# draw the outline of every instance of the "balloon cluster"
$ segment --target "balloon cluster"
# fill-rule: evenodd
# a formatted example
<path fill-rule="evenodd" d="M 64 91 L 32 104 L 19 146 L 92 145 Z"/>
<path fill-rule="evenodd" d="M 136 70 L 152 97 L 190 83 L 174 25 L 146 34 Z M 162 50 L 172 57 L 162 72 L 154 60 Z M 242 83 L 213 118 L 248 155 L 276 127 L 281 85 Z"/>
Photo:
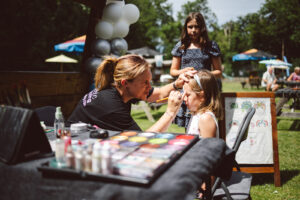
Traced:
<path fill-rule="evenodd" d="M 119 56 L 124 55 L 128 49 L 128 45 L 124 37 L 126 37 L 129 31 L 129 26 L 134 23 L 139 19 L 140 13 L 138 8 L 133 4 L 118 3 L 113 1 L 105 6 L 102 17 L 97 23 L 95 27 L 95 33 L 97 38 L 92 44 L 91 49 L 94 55 L 94 56 L 86 60 L 86 70 L 91 73 L 94 73 L 99 65 L 102 61 L 101 57 L 105 55 L 112 54 Z"/>

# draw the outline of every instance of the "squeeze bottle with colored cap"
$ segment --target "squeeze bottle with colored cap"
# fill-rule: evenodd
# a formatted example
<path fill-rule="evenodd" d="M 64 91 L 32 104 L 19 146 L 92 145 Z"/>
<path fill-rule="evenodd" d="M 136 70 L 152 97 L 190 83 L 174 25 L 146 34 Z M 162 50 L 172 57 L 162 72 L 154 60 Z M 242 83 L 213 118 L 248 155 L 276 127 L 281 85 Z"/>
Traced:
<path fill-rule="evenodd" d="M 63 115 L 61 111 L 61 107 L 56 107 L 55 117 L 54 124 L 54 130 L 57 138 L 60 138 L 61 137 L 63 133 L 65 128 L 64 119 Z"/>

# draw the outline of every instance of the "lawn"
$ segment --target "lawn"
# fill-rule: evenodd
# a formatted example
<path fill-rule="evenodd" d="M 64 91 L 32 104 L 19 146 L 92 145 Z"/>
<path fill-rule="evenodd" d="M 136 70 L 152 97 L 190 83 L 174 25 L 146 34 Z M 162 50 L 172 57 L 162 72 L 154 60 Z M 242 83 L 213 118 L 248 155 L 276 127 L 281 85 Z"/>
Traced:
<path fill-rule="evenodd" d="M 291 118 L 277 117 L 278 141 L 281 179 L 282 187 L 275 187 L 273 183 L 273 174 L 253 174 L 253 178 L 251 192 L 251 196 L 253 200 L 284 200 L 282 199 L 291 200 L 299 200 L 300 198 L 300 124 L 300 118 Z M 263 89 L 252 88 L 248 85 L 243 89 L 240 82 L 223 82 L 223 92 L 254 92 L 263 91 Z M 132 116 L 143 130 L 145 130 L 153 124 L 147 120 L 147 118 L 143 111 L 139 110 L 132 111 Z M 151 113 L 156 121 L 164 112 L 167 106 L 165 105 L 156 110 L 152 110 Z M 172 124 L 168 130 L 170 132 L 184 133 L 184 129 Z"/>

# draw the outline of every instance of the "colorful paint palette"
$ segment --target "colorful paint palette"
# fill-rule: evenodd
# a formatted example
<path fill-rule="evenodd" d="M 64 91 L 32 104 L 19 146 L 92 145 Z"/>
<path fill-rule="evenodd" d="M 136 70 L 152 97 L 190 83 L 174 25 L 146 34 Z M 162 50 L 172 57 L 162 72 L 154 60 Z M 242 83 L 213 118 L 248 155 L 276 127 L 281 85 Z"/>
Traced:
<path fill-rule="evenodd" d="M 134 132 L 124 132 L 112 137 L 107 139 L 113 140 L 117 140 L 121 148 L 134 148 L 134 150 L 127 154 L 126 153 L 127 151 L 120 150 L 114 158 L 118 158 L 118 160 L 114 159 L 116 161 L 113 165 L 114 169 L 114 173 L 126 177 L 137 178 L 150 179 L 157 174 L 160 170 L 169 165 L 169 163 L 173 161 L 198 140 L 198 136 L 190 135 L 178 134 L 170 133 Z M 124 136 L 127 137 L 125 140 Z"/>

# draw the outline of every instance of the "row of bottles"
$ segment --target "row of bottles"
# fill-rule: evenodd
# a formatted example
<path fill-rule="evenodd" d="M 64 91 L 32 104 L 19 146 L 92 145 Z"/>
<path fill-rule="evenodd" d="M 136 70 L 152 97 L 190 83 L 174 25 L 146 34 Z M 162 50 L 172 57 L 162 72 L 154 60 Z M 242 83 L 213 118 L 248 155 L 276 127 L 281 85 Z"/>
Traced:
<path fill-rule="evenodd" d="M 112 174 L 112 156 L 111 147 L 109 142 L 100 143 L 99 141 L 84 147 L 79 141 L 78 144 L 74 145 L 71 144 L 71 137 L 65 137 L 62 139 L 57 139 L 56 143 L 55 152 L 57 164 L 58 167 L 66 167 L 77 170 L 81 170 L 90 172 L 106 174 Z"/>

